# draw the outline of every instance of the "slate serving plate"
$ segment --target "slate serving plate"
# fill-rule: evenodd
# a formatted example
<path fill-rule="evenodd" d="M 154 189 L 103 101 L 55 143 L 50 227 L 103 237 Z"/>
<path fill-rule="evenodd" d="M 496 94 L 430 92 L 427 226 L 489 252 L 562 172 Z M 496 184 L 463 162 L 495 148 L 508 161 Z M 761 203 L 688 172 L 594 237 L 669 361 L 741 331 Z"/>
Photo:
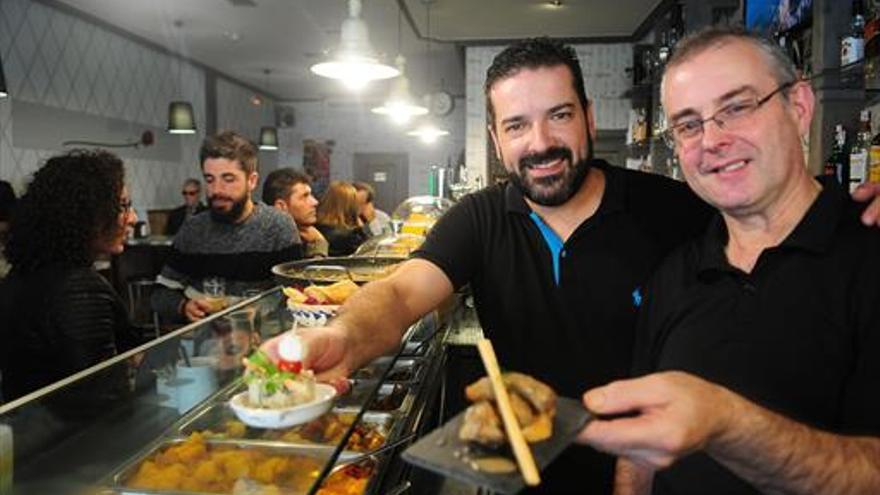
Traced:
<path fill-rule="evenodd" d="M 456 452 L 460 452 L 467 444 L 458 439 L 458 432 L 465 413 L 462 412 L 409 447 L 402 455 L 403 459 L 412 464 L 467 483 L 480 486 L 495 492 L 510 494 L 517 493 L 526 486 L 519 470 L 506 474 L 492 474 L 474 470 L 470 467 L 469 463 L 456 456 Z M 534 457 L 539 469 L 544 469 L 569 445 L 591 418 L 579 400 L 560 397 L 557 402 L 557 411 L 554 421 L 553 435 L 550 439 L 530 445 Z M 508 450 L 499 454 L 514 460 L 513 453 Z"/>

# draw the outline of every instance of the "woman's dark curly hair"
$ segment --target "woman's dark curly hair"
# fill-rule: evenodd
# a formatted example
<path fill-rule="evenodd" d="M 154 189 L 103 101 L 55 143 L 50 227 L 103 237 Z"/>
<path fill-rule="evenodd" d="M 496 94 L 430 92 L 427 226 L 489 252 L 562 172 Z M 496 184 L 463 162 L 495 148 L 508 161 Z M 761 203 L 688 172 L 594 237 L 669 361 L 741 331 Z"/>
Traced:
<path fill-rule="evenodd" d="M 93 242 L 102 236 L 111 234 L 118 226 L 118 217 L 124 207 L 120 203 L 124 180 L 123 162 L 116 156 L 106 151 L 74 150 L 66 154 L 50 158 L 35 174 L 25 193 L 18 202 L 12 221 L 6 246 L 6 256 L 16 271 L 31 271 L 51 263 L 89 265 L 94 261 Z"/>

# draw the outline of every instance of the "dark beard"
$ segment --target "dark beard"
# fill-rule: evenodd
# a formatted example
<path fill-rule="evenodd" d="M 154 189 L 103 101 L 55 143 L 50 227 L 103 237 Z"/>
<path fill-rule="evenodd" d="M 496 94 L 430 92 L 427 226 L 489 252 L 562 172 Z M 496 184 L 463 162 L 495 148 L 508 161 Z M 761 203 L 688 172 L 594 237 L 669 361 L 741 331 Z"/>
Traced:
<path fill-rule="evenodd" d="M 517 171 L 507 173 L 510 181 L 523 195 L 533 202 L 543 206 L 558 206 L 564 204 L 579 190 L 585 179 L 590 168 L 591 159 L 583 159 L 574 164 L 571 150 L 566 147 L 552 147 L 543 152 L 522 157 L 517 165 Z M 531 166 L 555 160 L 563 159 L 569 164 L 562 173 L 554 176 L 539 178 L 529 182 L 527 171 Z"/>
<path fill-rule="evenodd" d="M 246 196 L 233 202 L 232 206 L 228 212 L 226 212 L 216 209 L 213 203 L 213 197 L 210 201 L 210 215 L 212 220 L 220 223 L 233 224 L 239 220 L 245 208 L 248 198 Z"/>

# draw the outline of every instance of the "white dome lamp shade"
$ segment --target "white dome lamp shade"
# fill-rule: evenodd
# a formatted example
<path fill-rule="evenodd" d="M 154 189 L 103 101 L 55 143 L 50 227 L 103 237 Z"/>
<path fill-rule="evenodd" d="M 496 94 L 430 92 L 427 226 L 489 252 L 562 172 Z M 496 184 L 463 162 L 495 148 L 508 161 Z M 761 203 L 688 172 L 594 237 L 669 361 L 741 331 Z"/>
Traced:
<path fill-rule="evenodd" d="M 407 132 L 407 135 L 417 137 L 425 144 L 431 144 L 437 141 L 439 137 L 445 136 L 450 134 L 450 132 L 439 127 L 430 119 L 423 122 L 413 130 Z"/>
<path fill-rule="evenodd" d="M 195 134 L 196 128 L 194 114 L 192 105 L 188 102 L 184 101 L 174 101 L 169 104 L 169 115 L 167 131 L 171 134 Z"/>
<path fill-rule="evenodd" d="M 381 63 L 371 47 L 366 23 L 360 17 L 362 6 L 362 0 L 348 0 L 349 16 L 343 23 L 341 33 L 341 41 L 332 60 L 313 65 L 309 70 L 320 76 L 340 80 L 350 89 L 357 90 L 362 88 L 372 81 L 391 78 L 399 75 L 400 71 L 394 67 Z"/>
<path fill-rule="evenodd" d="M 409 81 L 405 74 L 405 59 L 402 55 L 398 55 L 396 59 L 396 65 L 401 74 L 399 77 L 392 82 L 392 87 L 389 96 L 385 101 L 382 106 L 371 109 L 371 112 L 382 115 L 387 115 L 393 123 L 400 125 L 404 124 L 410 121 L 412 117 L 424 115 L 428 114 L 428 108 L 418 104 L 412 96 L 409 89 Z"/>

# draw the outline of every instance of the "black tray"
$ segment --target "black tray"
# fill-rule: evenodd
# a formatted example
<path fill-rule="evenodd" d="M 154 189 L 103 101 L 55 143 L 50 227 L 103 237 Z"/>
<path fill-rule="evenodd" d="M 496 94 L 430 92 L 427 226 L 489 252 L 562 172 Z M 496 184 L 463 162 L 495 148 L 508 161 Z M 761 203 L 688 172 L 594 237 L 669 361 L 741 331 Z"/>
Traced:
<path fill-rule="evenodd" d="M 465 413 L 462 412 L 408 448 L 402 455 L 403 459 L 412 464 L 467 483 L 480 486 L 495 492 L 510 494 L 517 493 L 526 486 L 519 471 L 507 474 L 489 474 L 472 469 L 467 462 L 455 456 L 455 451 L 461 451 L 467 444 L 458 439 L 458 432 Z M 580 401 L 567 398 L 558 398 L 553 434 L 550 439 L 530 445 L 534 457 L 539 469 L 543 469 L 553 461 L 571 442 L 591 418 Z M 508 457 L 513 460 L 513 454 L 509 452 Z"/>

